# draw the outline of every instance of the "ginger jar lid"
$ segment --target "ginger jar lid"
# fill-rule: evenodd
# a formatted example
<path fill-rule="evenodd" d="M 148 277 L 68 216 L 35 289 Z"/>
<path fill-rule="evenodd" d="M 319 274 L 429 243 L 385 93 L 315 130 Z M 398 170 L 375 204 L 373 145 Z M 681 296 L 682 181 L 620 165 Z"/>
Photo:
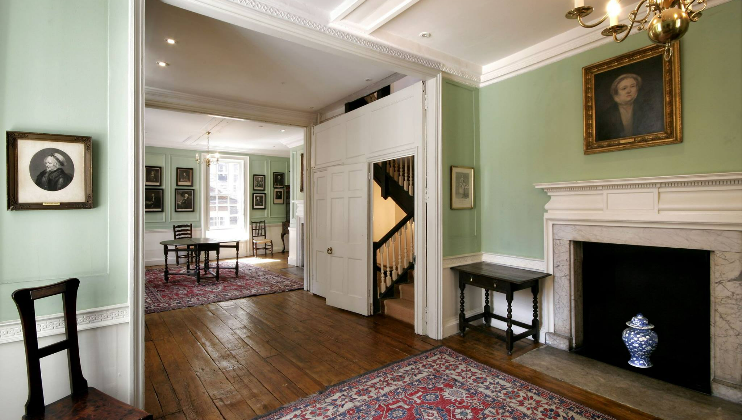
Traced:
<path fill-rule="evenodd" d="M 638 329 L 650 329 L 654 328 L 654 325 L 650 324 L 647 318 L 645 318 L 640 312 L 628 322 L 625 322 L 627 326 Z"/>

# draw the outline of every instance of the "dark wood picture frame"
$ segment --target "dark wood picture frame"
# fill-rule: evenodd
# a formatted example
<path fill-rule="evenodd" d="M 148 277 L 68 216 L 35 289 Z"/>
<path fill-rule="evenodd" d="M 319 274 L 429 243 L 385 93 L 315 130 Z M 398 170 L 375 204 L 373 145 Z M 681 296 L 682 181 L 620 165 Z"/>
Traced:
<path fill-rule="evenodd" d="M 253 177 L 253 190 L 256 191 L 266 191 L 265 175 L 254 174 Z"/>
<path fill-rule="evenodd" d="M 194 169 L 192 168 L 176 167 L 176 181 L 175 185 L 179 187 L 183 186 L 184 187 L 194 187 Z M 187 181 L 181 181 L 181 174 L 187 174 Z"/>
<path fill-rule="evenodd" d="M 176 188 L 174 191 L 174 212 L 195 212 L 195 189 L 180 189 Z M 186 197 L 182 197 L 181 194 L 191 194 Z"/>
<path fill-rule="evenodd" d="M 285 186 L 285 173 L 281 172 L 273 172 L 273 188 L 281 188 Z"/>
<path fill-rule="evenodd" d="M 88 136 L 65 135 L 27 132 L 7 131 L 6 136 L 7 182 L 7 210 L 49 210 L 72 209 L 88 209 L 93 208 L 92 160 L 92 138 Z M 47 147 L 36 152 L 30 160 L 31 164 L 26 163 L 20 164 L 19 159 L 20 150 L 27 141 L 30 147 L 32 142 L 59 143 L 61 147 L 65 142 L 82 146 L 83 157 L 78 161 L 74 161 L 65 151 L 60 151 L 71 160 L 68 164 L 62 154 L 54 153 L 62 159 L 57 160 L 57 169 L 62 171 L 65 185 L 57 189 L 42 188 L 49 193 L 50 200 L 21 201 L 26 192 L 21 190 L 21 184 L 30 185 L 29 180 L 37 186 L 42 174 L 37 174 L 37 179 L 30 173 L 38 156 L 48 149 L 59 149 Z M 83 184 L 79 193 L 80 200 L 57 202 L 53 197 L 55 192 L 61 191 L 71 185 L 80 185 L 73 180 L 82 176 Z M 73 171 L 71 175 L 61 166 L 72 166 Z M 21 181 L 20 176 L 27 177 Z"/>
<path fill-rule="evenodd" d="M 162 186 L 162 166 L 156 166 L 146 165 L 145 168 L 145 186 Z M 149 175 L 156 175 L 157 176 L 152 177 Z"/>
<path fill-rule="evenodd" d="M 253 193 L 252 202 L 252 209 L 266 209 L 267 205 L 266 204 L 266 193 Z M 262 197 L 262 206 L 258 204 L 256 199 L 260 198 L 261 195 Z"/>
<path fill-rule="evenodd" d="M 284 204 L 285 202 L 285 189 L 283 188 L 275 188 L 273 191 L 273 204 Z"/>
<path fill-rule="evenodd" d="M 160 188 L 145 188 L 145 194 L 144 205 L 145 213 L 154 212 L 164 212 L 164 189 Z M 157 205 L 159 202 L 159 206 Z"/>
<path fill-rule="evenodd" d="M 664 59 L 665 45 L 652 45 L 587 66 L 583 68 L 583 123 L 584 129 L 583 150 L 585 155 L 597 153 L 682 143 L 680 68 L 680 52 L 679 43 L 675 42 L 672 47 L 672 57 L 668 60 Z M 621 96 L 621 83 L 634 83 L 631 89 L 636 90 L 627 98 Z"/>

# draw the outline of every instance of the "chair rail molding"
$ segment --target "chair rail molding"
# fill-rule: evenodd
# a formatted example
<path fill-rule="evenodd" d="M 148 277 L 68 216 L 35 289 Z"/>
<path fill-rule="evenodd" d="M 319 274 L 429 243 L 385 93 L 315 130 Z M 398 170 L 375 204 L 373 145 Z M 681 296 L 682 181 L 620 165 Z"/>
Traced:
<path fill-rule="evenodd" d="M 129 304 L 119 304 L 110 306 L 78 311 L 77 316 L 78 331 L 104 327 L 129 322 Z M 63 313 L 36 317 L 36 328 L 39 338 L 65 333 L 64 317 Z M 0 323 L 0 344 L 3 344 L 23 340 L 23 334 L 20 320 L 15 320 Z"/>

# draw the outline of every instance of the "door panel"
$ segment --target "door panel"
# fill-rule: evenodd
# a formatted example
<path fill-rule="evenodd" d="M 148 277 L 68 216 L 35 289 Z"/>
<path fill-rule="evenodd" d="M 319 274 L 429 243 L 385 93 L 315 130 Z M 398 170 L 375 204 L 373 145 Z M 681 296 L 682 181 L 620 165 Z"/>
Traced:
<path fill-rule="evenodd" d="M 371 315 L 370 289 L 371 291 L 369 258 L 368 213 L 369 198 L 368 189 L 368 164 L 364 163 L 329 168 L 328 173 L 331 180 L 331 188 L 327 195 L 330 202 L 329 208 L 325 215 L 330 232 L 327 244 L 331 248 L 329 274 L 329 285 L 326 296 L 328 305 L 365 315 Z"/>
<path fill-rule="evenodd" d="M 327 283 L 329 276 L 328 270 L 329 260 L 326 250 L 328 246 L 328 217 L 327 219 L 328 207 L 327 191 L 328 177 L 326 171 L 313 172 L 313 193 L 314 198 L 313 207 L 315 215 L 314 219 L 314 228 L 312 245 L 314 257 L 314 275 L 310 287 L 310 291 L 315 294 L 321 296 L 326 296 Z"/>

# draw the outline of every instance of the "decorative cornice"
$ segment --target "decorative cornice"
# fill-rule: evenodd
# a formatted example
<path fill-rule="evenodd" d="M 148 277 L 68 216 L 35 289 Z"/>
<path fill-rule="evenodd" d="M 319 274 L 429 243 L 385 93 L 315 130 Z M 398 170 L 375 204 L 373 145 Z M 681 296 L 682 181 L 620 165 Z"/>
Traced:
<path fill-rule="evenodd" d="M 149 87 L 145 87 L 145 105 L 149 107 L 229 117 L 256 120 L 280 124 L 284 124 L 304 127 L 312 125 L 316 120 L 316 114 L 302 111 L 288 110 L 242 102 L 232 101 Z"/>
<path fill-rule="evenodd" d="M 533 185 L 537 188 L 549 193 L 627 189 L 666 188 L 699 187 L 731 186 L 742 185 L 742 172 L 730 172 L 726 173 L 649 177 L 618 179 L 581 181 L 573 182 L 538 183 Z"/>
<path fill-rule="evenodd" d="M 111 306 L 79 311 L 77 313 L 77 317 L 78 331 L 120 324 L 129 322 L 129 304 L 120 304 Z M 64 317 L 62 313 L 52 315 L 36 317 L 36 328 L 38 337 L 44 337 L 65 333 Z M 0 344 L 24 340 L 20 320 L 15 320 L 6 322 L 0 323 Z"/>
<path fill-rule="evenodd" d="M 304 136 L 301 136 L 301 137 L 293 139 L 282 140 L 281 143 L 290 149 L 304 145 Z"/>
<path fill-rule="evenodd" d="M 428 58 L 405 51 L 380 42 L 371 40 L 345 31 L 330 27 L 301 16 L 279 9 L 256 0 L 227 0 L 229 1 L 262 13 L 333 37 L 377 52 L 446 73 L 479 85 L 480 76 L 469 73 Z"/>

